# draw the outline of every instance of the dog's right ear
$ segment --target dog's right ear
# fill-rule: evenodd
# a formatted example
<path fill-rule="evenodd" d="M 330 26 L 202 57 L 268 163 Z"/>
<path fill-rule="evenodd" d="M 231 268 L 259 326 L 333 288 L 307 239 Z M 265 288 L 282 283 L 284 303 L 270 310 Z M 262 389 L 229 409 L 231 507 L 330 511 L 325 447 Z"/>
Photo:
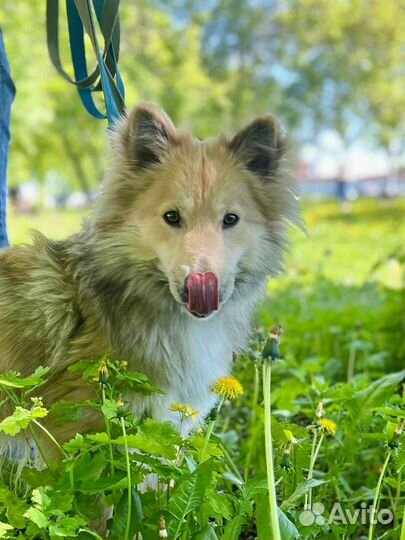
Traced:
<path fill-rule="evenodd" d="M 178 144 L 178 139 L 176 129 L 173 123 L 167 114 L 162 110 L 151 104 L 142 103 L 132 111 L 126 121 L 126 128 L 124 132 L 124 139 L 125 151 L 130 160 L 134 160 L 137 167 L 144 169 L 161 162 L 172 147 Z"/>
<path fill-rule="evenodd" d="M 272 115 L 267 115 L 258 118 L 251 123 L 236 134 L 229 144 L 230 149 L 235 156 L 242 161 L 247 169 L 258 176 L 264 181 L 271 181 L 272 178 L 277 175 L 280 163 L 285 154 L 286 146 L 285 137 L 276 119 Z"/>

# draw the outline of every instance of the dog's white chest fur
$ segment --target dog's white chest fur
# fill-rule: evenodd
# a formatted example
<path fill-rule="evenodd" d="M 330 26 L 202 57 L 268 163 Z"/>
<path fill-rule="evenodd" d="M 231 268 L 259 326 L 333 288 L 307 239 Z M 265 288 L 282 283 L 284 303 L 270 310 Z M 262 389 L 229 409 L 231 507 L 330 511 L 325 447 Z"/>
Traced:
<path fill-rule="evenodd" d="M 211 389 L 213 384 L 221 377 L 230 374 L 231 368 L 233 351 L 240 348 L 241 343 L 248 329 L 248 324 L 243 325 L 246 329 L 242 334 L 240 325 L 230 324 L 224 313 L 220 313 L 208 321 L 193 320 L 185 314 L 182 318 L 181 325 L 175 324 L 164 332 L 158 325 L 148 337 L 145 347 L 145 356 L 154 362 L 158 362 L 158 368 L 167 382 L 163 390 L 165 395 L 153 395 L 147 398 L 131 396 L 130 400 L 134 414 L 140 414 L 146 410 L 155 418 L 159 420 L 169 420 L 179 423 L 179 413 L 173 413 L 169 407 L 174 403 L 181 403 L 187 405 L 200 412 L 201 419 L 214 407 L 217 398 Z M 237 329 L 237 339 L 234 333 Z"/>

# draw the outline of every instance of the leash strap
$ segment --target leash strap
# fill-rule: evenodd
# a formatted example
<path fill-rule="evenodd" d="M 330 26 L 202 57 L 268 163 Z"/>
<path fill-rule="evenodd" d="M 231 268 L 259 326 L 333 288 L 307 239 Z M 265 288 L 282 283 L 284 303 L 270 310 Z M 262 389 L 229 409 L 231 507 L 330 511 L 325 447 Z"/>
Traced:
<path fill-rule="evenodd" d="M 65 80 L 77 87 L 81 99 L 87 111 L 96 118 L 101 119 L 107 118 L 110 126 L 124 113 L 124 85 L 118 67 L 120 34 L 119 17 L 119 6 L 120 0 L 66 0 L 69 38 L 74 75 L 73 79 L 62 66 L 59 48 L 59 0 L 47 0 L 47 43 L 49 53 L 52 63 Z M 88 35 L 97 60 L 97 65 L 90 74 L 88 72 L 85 51 L 84 30 Z M 93 94 L 98 91 L 103 91 L 106 113 L 101 112 L 94 102 Z M 104 40 L 104 47 L 102 52 L 99 46 L 94 16 L 94 12 Z"/>

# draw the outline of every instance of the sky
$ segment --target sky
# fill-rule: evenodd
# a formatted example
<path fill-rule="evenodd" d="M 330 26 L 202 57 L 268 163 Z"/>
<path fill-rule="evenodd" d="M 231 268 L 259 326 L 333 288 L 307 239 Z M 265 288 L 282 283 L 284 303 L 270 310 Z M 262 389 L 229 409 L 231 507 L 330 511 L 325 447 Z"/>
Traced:
<path fill-rule="evenodd" d="M 301 159 L 310 166 L 312 177 L 322 179 L 333 178 L 339 175 L 339 171 L 343 169 L 344 175 L 347 180 L 357 180 L 363 178 L 389 174 L 390 168 L 390 162 L 385 151 L 381 149 L 373 149 L 363 142 L 354 143 L 347 149 L 344 148 L 340 139 L 337 135 L 332 132 L 327 132 L 322 135 L 319 140 L 319 144 L 303 144 L 301 151 Z M 404 162 L 404 156 L 402 156 L 402 162 Z"/>

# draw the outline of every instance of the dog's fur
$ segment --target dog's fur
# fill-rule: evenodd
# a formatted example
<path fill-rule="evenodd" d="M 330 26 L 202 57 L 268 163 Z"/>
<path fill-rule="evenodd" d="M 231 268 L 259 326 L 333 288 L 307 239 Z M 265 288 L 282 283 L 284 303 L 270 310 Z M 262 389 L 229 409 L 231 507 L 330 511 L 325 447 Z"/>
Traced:
<path fill-rule="evenodd" d="M 284 171 L 285 140 L 277 123 L 271 115 L 258 118 L 230 140 L 222 136 L 202 142 L 178 131 L 165 113 L 151 105 L 142 104 L 120 122 L 112 134 L 113 160 L 93 212 L 78 234 L 63 241 L 51 241 L 37 233 L 33 245 L 16 246 L 0 251 L 0 373 L 14 370 L 26 375 L 42 364 L 52 366 L 52 379 L 41 392 L 46 406 L 59 399 L 82 400 L 88 397 L 89 388 L 76 375 L 66 370 L 68 366 L 82 358 L 98 358 L 110 351 L 116 358 L 128 361 L 130 369 L 144 372 L 165 394 L 146 397 L 133 394 L 125 396 L 136 416 L 148 411 L 155 419 L 170 419 L 169 405 L 174 402 L 186 403 L 205 415 L 216 401 L 210 389 L 215 380 L 231 371 L 232 352 L 244 348 L 255 306 L 264 293 L 266 278 L 277 274 L 281 268 L 288 222 L 300 223 L 295 182 Z M 192 272 L 215 272 L 219 279 L 221 308 L 205 319 L 196 318 L 186 310 L 182 297 L 186 277 Z M 64 439 L 77 431 L 82 432 L 95 425 L 95 413 L 91 413 L 72 431 L 63 430 L 55 436 Z M 182 227 L 170 227 L 162 218 L 163 213 L 174 209 L 181 211 Z M 236 213 L 241 219 L 235 227 L 224 230 L 221 225 L 224 213 Z"/>

